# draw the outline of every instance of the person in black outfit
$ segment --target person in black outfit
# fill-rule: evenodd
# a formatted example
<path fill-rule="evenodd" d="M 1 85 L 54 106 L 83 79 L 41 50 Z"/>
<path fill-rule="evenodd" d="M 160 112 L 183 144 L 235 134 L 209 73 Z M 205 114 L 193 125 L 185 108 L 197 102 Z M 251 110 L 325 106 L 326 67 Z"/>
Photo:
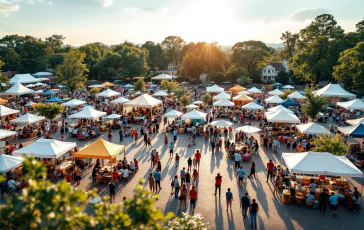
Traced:
<path fill-rule="evenodd" d="M 120 142 L 124 141 L 123 140 L 123 132 L 122 128 L 120 128 L 119 133 Z"/>
<path fill-rule="evenodd" d="M 116 186 L 115 186 L 113 181 L 112 180 L 109 184 L 110 196 L 110 202 L 111 204 L 114 200 L 115 203 Z"/>
<path fill-rule="evenodd" d="M 254 176 L 254 178 L 256 178 L 255 171 L 255 163 L 256 162 L 252 161 L 250 167 L 250 175 L 249 173 L 248 177 L 250 180 L 250 176 Z"/>
<path fill-rule="evenodd" d="M 323 193 L 322 191 L 319 195 L 319 210 L 321 213 L 323 209 L 324 214 L 326 211 L 326 205 L 329 198 L 329 195 L 327 193 L 327 189 L 323 189 Z"/>

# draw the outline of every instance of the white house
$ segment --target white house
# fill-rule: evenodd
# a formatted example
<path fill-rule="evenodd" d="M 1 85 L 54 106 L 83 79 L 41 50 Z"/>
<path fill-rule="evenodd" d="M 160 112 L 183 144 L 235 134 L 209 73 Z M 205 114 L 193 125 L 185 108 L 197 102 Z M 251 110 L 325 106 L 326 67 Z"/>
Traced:
<path fill-rule="evenodd" d="M 289 71 L 288 62 L 286 60 L 281 63 L 276 62 L 272 62 L 262 69 L 261 77 L 261 81 L 266 82 L 275 81 L 275 78 L 280 70 L 283 70 L 287 72 Z"/>

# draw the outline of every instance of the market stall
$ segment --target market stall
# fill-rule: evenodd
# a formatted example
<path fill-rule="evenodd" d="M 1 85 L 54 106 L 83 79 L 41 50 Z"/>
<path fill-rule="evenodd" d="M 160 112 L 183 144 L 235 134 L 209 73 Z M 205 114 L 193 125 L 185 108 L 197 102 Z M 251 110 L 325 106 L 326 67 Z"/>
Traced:
<path fill-rule="evenodd" d="M 284 94 L 284 93 L 278 89 L 276 89 L 274 90 L 269 92 L 268 95 L 271 95 L 276 96 L 274 95 L 279 96 Z"/>
<path fill-rule="evenodd" d="M 102 92 L 95 95 L 97 97 L 107 97 L 105 98 L 113 97 L 121 95 L 121 93 L 115 91 L 110 89 L 106 89 L 106 90 Z"/>
<path fill-rule="evenodd" d="M 226 99 L 224 100 L 229 100 L 231 99 L 231 95 L 223 91 L 221 92 L 215 96 L 214 95 L 213 100 L 221 100 Z"/>
<path fill-rule="evenodd" d="M 150 116 L 151 120 L 152 120 L 153 113 L 153 109 L 160 105 L 162 108 L 163 106 L 163 101 L 161 100 L 156 99 L 152 97 L 147 94 L 144 94 L 128 102 L 124 103 L 124 108 L 130 108 L 126 110 L 127 113 L 131 112 L 132 108 L 136 108 L 141 110 L 139 110 L 134 112 L 134 116 L 135 114 L 137 116 L 141 114 L 146 116 Z M 148 111 L 146 110 L 147 108 L 148 110 Z"/>
<path fill-rule="evenodd" d="M 322 88 L 313 92 L 313 94 L 318 96 L 325 97 L 330 97 L 331 99 L 331 104 L 336 104 L 342 98 L 346 98 L 355 99 L 356 97 L 356 95 L 349 92 L 344 89 L 338 84 L 333 84 L 331 83 Z"/>
<path fill-rule="evenodd" d="M 34 92 L 34 90 L 32 90 L 22 85 L 20 82 L 16 82 L 15 84 L 4 92 L 3 91 L 2 95 L 11 95 L 20 96 L 26 94 L 33 94 Z"/>
<path fill-rule="evenodd" d="M 292 110 L 288 109 L 285 107 L 281 105 L 280 105 L 267 109 L 268 112 L 274 112 L 283 111 L 289 113 L 294 114 L 294 112 Z"/>
<path fill-rule="evenodd" d="M 355 100 L 352 100 L 344 102 L 337 102 L 337 106 L 344 108 L 348 110 L 364 110 L 364 102 L 362 100 L 358 99 L 353 99 Z"/>
<path fill-rule="evenodd" d="M 251 102 L 241 107 L 244 109 L 249 110 L 263 110 L 264 108 L 263 106 L 259 105 L 258 104 L 254 102 Z"/>
<path fill-rule="evenodd" d="M 272 96 L 266 99 L 265 100 L 266 103 L 269 104 L 279 104 L 283 102 L 284 100 L 278 96 L 276 95 L 274 96 Z"/>
<path fill-rule="evenodd" d="M 262 91 L 259 89 L 255 87 L 253 87 L 249 89 L 246 91 L 253 94 L 262 94 Z"/>
<path fill-rule="evenodd" d="M 288 96 L 289 99 L 303 99 L 307 98 L 298 92 L 296 90 L 295 92 L 289 95 Z"/>
<path fill-rule="evenodd" d="M 104 116 L 108 113 L 96 110 L 91 107 L 84 107 L 84 109 L 83 109 L 79 112 L 69 116 L 69 118 L 74 119 L 83 119 L 81 118 L 88 119 L 96 119 Z"/>
<path fill-rule="evenodd" d="M 347 123 L 351 125 L 357 125 L 361 123 L 364 123 L 364 117 L 362 118 L 356 119 L 346 120 L 346 124 Z"/>
<path fill-rule="evenodd" d="M 342 133 L 347 136 L 353 137 L 357 137 L 359 138 L 364 137 L 364 125 L 363 123 L 359 123 L 359 124 L 353 126 L 339 127 L 338 126 L 338 131 Z"/>
<path fill-rule="evenodd" d="M 224 88 L 220 87 L 219 86 L 215 84 L 216 85 L 214 85 L 210 87 L 206 87 L 206 93 L 220 93 L 224 91 Z"/>
<path fill-rule="evenodd" d="M 320 135 L 331 134 L 327 129 L 322 126 L 312 122 L 306 124 L 296 125 L 296 128 L 299 133 L 307 135 Z"/>
<path fill-rule="evenodd" d="M 22 124 L 24 125 L 36 123 L 42 121 L 46 119 L 44 116 L 40 116 L 29 113 L 28 113 L 24 115 L 19 117 L 9 121 L 11 122 L 9 123 Z"/>
<path fill-rule="evenodd" d="M 39 82 L 40 80 L 36 78 L 34 78 L 31 74 L 27 73 L 28 74 L 17 74 L 13 76 L 15 77 L 12 77 L 9 81 L 10 84 L 15 84 L 19 82 L 20 83 L 24 84 L 28 83 L 32 83 Z"/>
<path fill-rule="evenodd" d="M 236 96 L 234 96 L 232 101 L 236 104 L 245 104 L 251 102 L 255 101 L 254 100 L 254 99 L 250 97 L 245 94 L 241 94 Z"/>
<path fill-rule="evenodd" d="M 238 94 L 237 93 L 245 90 L 247 89 L 239 85 L 236 85 L 234 86 L 228 90 L 234 94 Z"/>
<path fill-rule="evenodd" d="M 4 174 L 14 169 L 19 168 L 24 160 L 25 159 L 21 157 L 9 156 L 11 155 L 0 154 L 0 173 Z M 20 175 L 21 173 L 21 169 L 19 173 Z"/>
<path fill-rule="evenodd" d="M 76 99 L 71 99 L 73 100 L 70 100 L 66 102 L 61 104 L 62 106 L 73 107 L 74 107 L 85 104 L 88 102 Z"/>

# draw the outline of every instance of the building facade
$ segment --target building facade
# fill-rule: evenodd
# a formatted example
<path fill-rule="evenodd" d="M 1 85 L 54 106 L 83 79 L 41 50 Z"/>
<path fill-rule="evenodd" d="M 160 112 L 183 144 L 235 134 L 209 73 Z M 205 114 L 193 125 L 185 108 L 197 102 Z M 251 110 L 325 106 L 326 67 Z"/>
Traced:
<path fill-rule="evenodd" d="M 289 70 L 288 63 L 286 60 L 281 63 L 275 62 L 270 63 L 265 67 L 262 70 L 261 77 L 261 81 L 264 82 L 273 82 L 275 81 L 275 77 L 277 76 L 279 71 L 282 70 L 288 72 Z"/>

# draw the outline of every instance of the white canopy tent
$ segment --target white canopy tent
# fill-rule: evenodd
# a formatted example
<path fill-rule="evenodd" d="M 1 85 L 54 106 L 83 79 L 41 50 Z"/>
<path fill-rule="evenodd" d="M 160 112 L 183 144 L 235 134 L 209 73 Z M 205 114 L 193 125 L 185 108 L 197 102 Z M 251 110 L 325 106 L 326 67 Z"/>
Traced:
<path fill-rule="evenodd" d="M 190 112 L 183 115 L 182 114 L 182 119 L 201 119 L 205 121 L 206 123 L 206 113 L 200 112 L 196 110 L 194 110 L 190 111 Z"/>
<path fill-rule="evenodd" d="M 265 100 L 267 104 L 279 104 L 283 102 L 284 100 L 278 96 L 276 95 L 274 96 L 272 96 L 266 99 Z"/>
<path fill-rule="evenodd" d="M 351 100 L 346 102 L 337 102 L 337 106 L 350 110 L 364 110 L 364 103 L 363 101 L 358 99 L 353 99 L 355 100 Z"/>
<path fill-rule="evenodd" d="M 236 93 L 239 95 L 243 94 L 248 95 L 249 95 L 253 94 L 247 91 L 243 91 Z"/>
<path fill-rule="evenodd" d="M 111 114 L 103 118 L 106 119 L 116 119 L 121 117 L 121 115 L 115 114 Z"/>
<path fill-rule="evenodd" d="M 0 173 L 4 174 L 22 165 L 22 162 L 25 160 L 21 157 L 16 157 L 3 154 L 0 154 Z"/>
<path fill-rule="evenodd" d="M 15 135 L 18 133 L 15 131 L 11 131 L 3 129 L 0 129 L 0 139 L 4 139 Z"/>
<path fill-rule="evenodd" d="M 304 174 L 311 174 L 324 175 L 337 176 L 362 177 L 363 173 L 349 160 L 344 156 L 334 156 L 333 154 L 326 152 L 305 152 L 301 153 L 282 153 L 282 156 L 287 166 L 291 173 Z"/>
<path fill-rule="evenodd" d="M 39 122 L 46 119 L 44 116 L 39 116 L 29 113 L 28 113 L 24 115 L 19 117 L 9 121 L 11 122 L 9 123 L 22 124 L 30 124 Z"/>
<path fill-rule="evenodd" d="M 155 76 L 150 79 L 152 80 L 170 80 L 174 79 L 173 76 L 166 74 L 162 74 Z"/>
<path fill-rule="evenodd" d="M 263 106 L 259 105 L 258 104 L 254 102 L 251 102 L 241 107 L 244 109 L 251 110 L 263 110 L 264 108 Z"/>
<path fill-rule="evenodd" d="M 19 113 L 19 110 L 17 110 L 11 109 L 2 105 L 0 105 L 0 116 L 5 116 L 13 114 Z"/>
<path fill-rule="evenodd" d="M 223 91 L 221 92 L 217 95 L 213 97 L 213 100 L 220 100 L 225 99 L 230 100 L 231 96 L 231 95 Z"/>
<path fill-rule="evenodd" d="M 120 93 L 110 89 L 106 89 L 106 90 L 102 92 L 95 95 L 97 97 L 109 97 L 118 96 L 122 94 Z"/>
<path fill-rule="evenodd" d="M 65 142 L 52 139 L 39 139 L 34 142 L 24 147 L 13 152 L 13 156 L 21 156 L 24 154 L 28 156 L 32 156 L 42 158 L 58 158 L 76 147 L 76 143 L 74 142 Z"/>
<path fill-rule="evenodd" d="M 300 121 L 295 114 L 288 113 L 284 111 L 280 110 L 282 111 L 272 112 L 267 112 L 266 111 L 265 116 L 268 122 L 286 123 L 300 123 Z"/>
<path fill-rule="evenodd" d="M 294 89 L 294 87 L 290 85 L 286 85 L 281 88 L 283 89 Z"/>
<path fill-rule="evenodd" d="M 128 102 L 124 103 L 124 107 L 138 107 L 151 108 L 162 104 L 163 102 L 160 100 L 156 99 L 152 97 L 147 94 L 144 94 Z"/>
<path fill-rule="evenodd" d="M 305 99 L 306 97 L 301 94 L 297 91 L 295 91 L 295 92 L 289 95 L 288 96 L 289 99 Z"/>
<path fill-rule="evenodd" d="M 262 92 L 262 91 L 255 87 L 253 87 L 249 89 L 248 88 L 247 92 L 251 93 L 255 94 L 253 93 L 257 93 L 261 94 Z"/>
<path fill-rule="evenodd" d="M 47 86 L 47 84 L 39 82 L 34 85 L 36 86 Z"/>
<path fill-rule="evenodd" d="M 215 84 L 216 85 L 214 85 L 210 87 L 206 87 L 206 92 L 209 93 L 219 93 L 224 91 L 224 88 L 222 88 Z"/>
<path fill-rule="evenodd" d="M 285 93 L 283 93 L 283 92 L 278 89 L 276 89 L 268 93 L 268 95 L 275 95 L 279 96 Z"/>
<path fill-rule="evenodd" d="M 76 119 L 80 119 L 84 118 L 89 119 L 96 119 L 100 117 L 104 116 L 108 113 L 100 111 L 99 111 L 89 107 L 87 108 L 85 108 L 79 112 L 69 116 L 69 118 Z"/>
<path fill-rule="evenodd" d="M 127 84 L 122 87 L 124 88 L 133 88 L 134 86 L 130 84 Z"/>
<path fill-rule="evenodd" d="M 34 92 L 34 90 L 32 90 L 24 86 L 19 82 L 16 82 L 13 86 L 4 92 L 3 95 L 15 95 L 19 96 L 25 94 L 33 94 Z"/>
<path fill-rule="evenodd" d="M 123 97 L 120 97 L 110 102 L 112 104 L 123 104 L 130 101 L 130 100 Z"/>
<path fill-rule="evenodd" d="M 33 107 L 31 106 L 38 104 L 31 101 L 29 101 L 24 105 L 27 107 Z"/>
<path fill-rule="evenodd" d="M 296 125 L 297 130 L 299 130 L 302 134 L 311 135 L 318 135 L 331 134 L 327 129 L 322 126 L 312 122 L 306 124 Z"/>
<path fill-rule="evenodd" d="M 39 72 L 32 74 L 33 76 L 42 77 L 48 77 L 53 76 L 53 73 L 49 72 Z"/>
<path fill-rule="evenodd" d="M 188 105 L 184 108 L 191 109 L 196 109 L 200 107 L 194 104 L 190 104 Z"/>
<path fill-rule="evenodd" d="M 222 120 L 216 120 L 218 121 L 214 121 L 210 123 L 211 126 L 222 127 L 230 127 L 234 124 L 228 121 Z"/>
<path fill-rule="evenodd" d="M 294 114 L 295 113 L 291 110 L 281 105 L 279 105 L 268 109 L 269 112 L 286 111 L 285 112 Z"/>
<path fill-rule="evenodd" d="M 106 86 L 100 84 L 97 84 L 88 86 L 90 88 L 105 88 Z"/>
<path fill-rule="evenodd" d="M 43 90 L 38 90 L 33 93 L 42 94 L 43 92 Z"/>
<path fill-rule="evenodd" d="M 246 126 L 239 127 L 235 130 L 238 131 L 243 131 L 244 133 L 253 134 L 251 133 L 256 133 L 262 130 L 254 126 L 248 125 L 244 125 Z"/>
<path fill-rule="evenodd" d="M 346 124 L 347 123 L 354 126 L 355 125 L 359 125 L 357 124 L 363 123 L 364 125 L 364 117 L 357 119 L 346 120 Z"/>
<path fill-rule="evenodd" d="M 27 73 L 29 74 L 17 74 L 9 80 L 10 85 L 11 84 L 14 84 L 18 82 L 23 83 L 30 83 L 39 82 L 40 80 L 36 78 L 34 78 L 31 74 Z"/>
<path fill-rule="evenodd" d="M 163 117 L 174 118 L 179 117 L 183 115 L 183 113 L 175 110 L 172 110 L 167 113 L 163 115 Z"/>
<path fill-rule="evenodd" d="M 31 88 L 37 86 L 33 84 L 28 84 L 24 87 Z"/>
<path fill-rule="evenodd" d="M 88 108 L 93 109 L 95 109 L 95 107 L 90 105 L 85 105 L 87 106 L 82 107 L 81 110 L 88 109 Z"/>
<path fill-rule="evenodd" d="M 225 99 L 220 100 L 218 101 L 213 103 L 213 106 L 218 107 L 233 107 L 235 104 L 232 102 Z"/>
<path fill-rule="evenodd" d="M 196 101 L 192 103 L 198 105 L 200 104 L 204 104 L 204 102 L 200 101 Z"/>
<path fill-rule="evenodd" d="M 80 100 L 76 99 L 72 99 L 72 100 L 66 102 L 61 104 L 61 105 L 71 107 L 79 106 L 80 105 L 88 103 L 85 101 Z"/>
<path fill-rule="evenodd" d="M 333 84 L 331 83 L 326 86 L 320 89 L 313 92 L 315 95 L 325 97 L 331 97 L 348 98 L 356 98 L 356 95 L 349 92 L 344 89 L 338 84 Z"/>
<path fill-rule="evenodd" d="M 166 91 L 162 90 L 160 91 L 159 91 L 152 95 L 155 96 L 159 96 L 163 97 L 168 96 L 168 93 Z"/>

